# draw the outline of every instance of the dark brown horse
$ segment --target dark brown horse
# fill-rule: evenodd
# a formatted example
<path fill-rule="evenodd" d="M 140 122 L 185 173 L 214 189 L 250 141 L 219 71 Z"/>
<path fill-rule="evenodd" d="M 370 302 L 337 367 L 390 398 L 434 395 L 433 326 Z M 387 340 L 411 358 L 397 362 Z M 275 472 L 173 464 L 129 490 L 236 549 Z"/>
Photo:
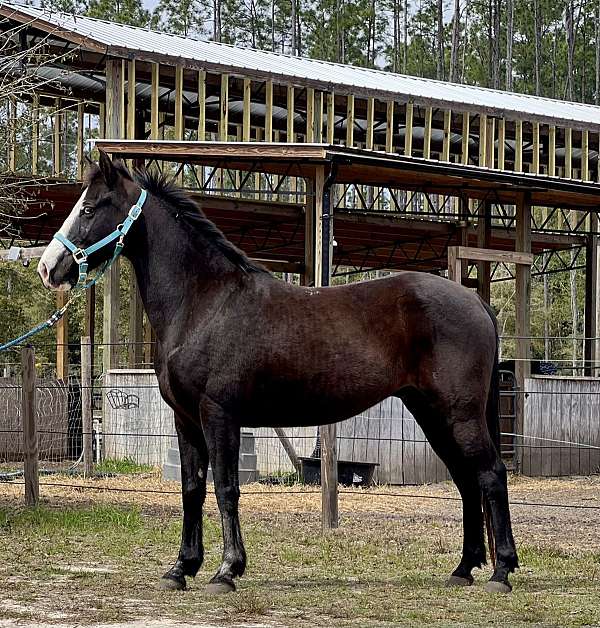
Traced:
<path fill-rule="evenodd" d="M 132 177 L 122 163 L 102 154 L 98 165 L 92 165 L 81 197 L 60 231 L 74 245 L 84 248 L 102 239 L 122 222 L 143 188 L 149 192 L 141 213 L 125 240 L 124 255 L 132 261 L 146 311 L 157 336 L 155 365 L 162 396 L 174 410 L 181 457 L 183 516 L 181 548 L 176 562 L 160 580 L 164 588 L 185 589 L 187 576 L 195 576 L 203 561 L 202 516 L 208 462 L 212 465 L 216 496 L 222 519 L 224 549 L 222 562 L 208 589 L 214 592 L 234 590 L 234 578 L 243 574 L 247 563 L 238 517 L 238 458 L 240 427 L 317 425 L 350 418 L 391 395 L 398 395 L 412 412 L 437 454 L 445 462 L 463 498 L 464 536 L 462 559 L 448 582 L 457 585 L 472 584 L 471 570 L 485 563 L 483 503 L 496 561 L 488 590 L 510 592 L 508 576 L 518 565 L 510 521 L 505 467 L 498 454 L 497 336 L 494 317 L 476 294 L 446 279 L 423 273 L 405 272 L 380 280 L 322 289 L 296 287 L 279 281 L 233 246 L 182 190 L 147 172 Z M 47 288 L 75 286 L 79 271 L 72 255 L 59 241 L 52 241 L 42 258 L 38 270 Z M 105 247 L 90 255 L 89 264 L 92 269 L 111 257 L 113 247 Z"/>

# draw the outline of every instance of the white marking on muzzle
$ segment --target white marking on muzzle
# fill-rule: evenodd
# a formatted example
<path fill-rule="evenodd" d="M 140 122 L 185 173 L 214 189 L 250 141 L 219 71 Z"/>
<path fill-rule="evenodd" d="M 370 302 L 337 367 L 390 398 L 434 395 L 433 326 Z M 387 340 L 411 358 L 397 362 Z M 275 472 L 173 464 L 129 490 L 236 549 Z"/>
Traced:
<path fill-rule="evenodd" d="M 58 264 L 64 255 L 72 255 L 60 241 L 53 239 L 45 250 L 40 259 L 37 269 L 42 281 L 46 288 L 56 290 L 69 290 L 71 287 L 68 281 L 57 286 L 50 281 L 50 277 Z M 62 235 L 68 238 L 69 233 L 82 208 L 87 192 L 86 188 L 59 230 Z"/>

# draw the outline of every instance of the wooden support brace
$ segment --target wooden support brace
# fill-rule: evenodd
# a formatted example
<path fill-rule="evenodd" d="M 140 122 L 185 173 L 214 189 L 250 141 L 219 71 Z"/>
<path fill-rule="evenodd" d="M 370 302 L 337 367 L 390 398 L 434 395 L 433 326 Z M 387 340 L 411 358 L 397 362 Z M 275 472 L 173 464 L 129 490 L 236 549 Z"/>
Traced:
<path fill-rule="evenodd" d="M 251 88 L 252 84 L 250 79 L 244 79 L 243 84 L 243 112 L 242 135 L 242 141 L 246 142 L 250 142 L 251 122 Z"/>
<path fill-rule="evenodd" d="M 333 92 L 327 93 L 327 144 L 334 144 L 334 140 L 335 136 L 334 134 L 335 116 L 335 96 Z"/>
<path fill-rule="evenodd" d="M 21 410 L 23 434 L 24 466 L 25 500 L 26 505 L 30 507 L 36 507 L 39 502 L 38 444 L 36 408 L 36 384 L 35 355 L 32 347 L 23 347 L 21 351 L 22 383 L 22 403 Z"/>
<path fill-rule="evenodd" d="M 267 80 L 265 88 L 265 119 L 264 130 L 265 132 L 264 141 L 269 143 L 273 141 L 273 81 Z"/>
<path fill-rule="evenodd" d="M 346 130 L 346 146 L 351 147 L 354 145 L 354 95 L 348 95 L 347 100 Z"/>
<path fill-rule="evenodd" d="M 394 101 L 388 101 L 387 105 L 386 116 L 386 152 L 391 154 L 394 150 Z"/>
<path fill-rule="evenodd" d="M 366 140 L 366 146 L 367 150 L 373 150 L 374 146 L 374 120 L 375 100 L 373 97 L 369 97 L 367 104 L 367 117 Z"/>
<path fill-rule="evenodd" d="M 150 135 L 151 139 L 159 139 L 159 96 L 160 74 L 160 65 L 157 63 L 153 63 L 151 67 L 151 95 L 150 104 L 151 122 Z"/>

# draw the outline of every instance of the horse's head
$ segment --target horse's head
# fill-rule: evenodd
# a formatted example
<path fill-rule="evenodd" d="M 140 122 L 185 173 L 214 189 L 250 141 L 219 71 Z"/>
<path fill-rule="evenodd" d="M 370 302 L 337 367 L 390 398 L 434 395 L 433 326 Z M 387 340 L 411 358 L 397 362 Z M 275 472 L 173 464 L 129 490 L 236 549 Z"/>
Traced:
<path fill-rule="evenodd" d="M 77 284 L 79 273 L 79 266 L 73 254 L 61 240 L 65 239 L 74 247 L 81 251 L 99 242 L 114 231 L 118 226 L 123 224 L 131 207 L 139 198 L 140 188 L 133 180 L 123 163 L 119 160 L 112 161 L 105 152 L 100 151 L 99 163 L 90 162 L 82 194 L 58 232 L 59 239 L 54 238 L 44 252 L 38 265 L 38 272 L 45 286 L 54 290 L 68 290 Z M 113 242 L 89 254 L 87 261 L 87 271 L 93 270 L 112 257 L 117 242 Z"/>

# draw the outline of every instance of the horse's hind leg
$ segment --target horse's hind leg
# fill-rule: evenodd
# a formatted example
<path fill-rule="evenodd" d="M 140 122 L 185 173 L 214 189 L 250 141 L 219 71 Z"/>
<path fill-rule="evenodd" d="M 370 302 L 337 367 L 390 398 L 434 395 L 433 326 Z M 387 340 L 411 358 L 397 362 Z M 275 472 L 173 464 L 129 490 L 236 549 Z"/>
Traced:
<path fill-rule="evenodd" d="M 209 593 L 226 593 L 235 590 L 234 578 L 244 574 L 246 563 L 246 555 L 243 543 L 239 521 L 238 508 L 240 494 L 238 470 L 239 462 L 240 427 L 221 407 L 208 398 L 204 398 L 201 407 L 202 424 L 206 438 L 211 465 L 213 473 L 216 498 L 221 515 L 223 538 L 223 552 L 222 563 L 207 587 Z"/>
<path fill-rule="evenodd" d="M 425 397 L 416 390 L 406 390 L 400 395 L 418 423 L 422 428 L 432 448 L 447 467 L 458 489 L 462 499 L 463 521 L 463 543 L 461 561 L 446 583 L 451 586 L 467 586 L 473 583 L 472 569 L 481 567 L 486 561 L 483 515 L 481 505 L 481 494 L 479 484 L 475 473 L 461 465 L 462 457 L 459 447 L 453 440 L 451 432 L 444 417 L 431 405 L 425 401 Z"/>
<path fill-rule="evenodd" d="M 208 463 L 208 457 L 205 440 L 202 431 L 187 424 L 183 424 L 184 419 L 177 415 L 176 422 L 181 464 L 181 474 L 183 517 L 183 522 L 180 551 L 176 563 L 161 577 L 160 588 L 167 590 L 182 590 L 186 588 L 185 576 L 195 576 L 202 564 L 203 560 L 202 527 L 202 511 L 206 493 L 206 478 Z"/>

